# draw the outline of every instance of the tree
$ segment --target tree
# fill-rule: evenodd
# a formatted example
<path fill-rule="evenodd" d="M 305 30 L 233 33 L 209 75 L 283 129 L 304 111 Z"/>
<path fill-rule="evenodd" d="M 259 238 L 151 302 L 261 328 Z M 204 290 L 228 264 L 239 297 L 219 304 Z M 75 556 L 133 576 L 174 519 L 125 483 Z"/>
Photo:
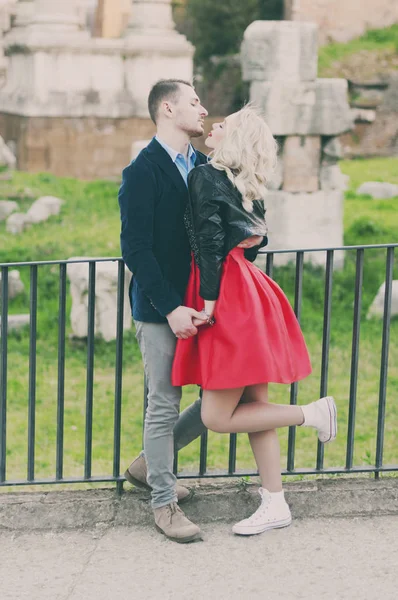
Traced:
<path fill-rule="evenodd" d="M 190 40 L 196 46 L 195 60 L 196 64 L 205 65 L 213 55 L 223 56 L 239 52 L 244 31 L 251 22 L 259 18 L 259 0 L 217 0 L 187 0 L 187 14 L 190 24 L 187 33 Z"/>
<path fill-rule="evenodd" d="M 259 19 L 272 20 L 282 20 L 284 15 L 284 0 L 258 0 L 259 14 Z"/>

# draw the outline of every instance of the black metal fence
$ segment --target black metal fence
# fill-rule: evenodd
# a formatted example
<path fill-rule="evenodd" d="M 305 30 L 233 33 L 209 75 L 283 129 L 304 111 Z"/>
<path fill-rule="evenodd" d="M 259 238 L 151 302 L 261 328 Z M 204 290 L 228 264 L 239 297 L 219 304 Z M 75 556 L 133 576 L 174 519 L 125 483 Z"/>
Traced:
<path fill-rule="evenodd" d="M 119 491 L 123 488 L 124 477 L 120 475 L 123 370 L 123 328 L 125 268 L 121 258 L 1 264 L 0 391 L 0 487 L 37 484 L 115 482 Z M 345 466 L 324 467 L 324 445 L 318 442 L 316 462 L 312 468 L 303 468 L 295 464 L 296 430 L 293 426 L 289 430 L 286 469 L 281 473 L 288 475 L 374 473 L 377 478 L 381 472 L 398 471 L 398 465 L 383 465 L 384 436 L 386 421 L 387 379 L 389 356 L 394 251 L 398 244 L 314 249 L 306 249 L 266 252 L 266 274 L 273 276 L 275 258 L 280 254 L 295 254 L 294 309 L 299 321 L 301 316 L 303 295 L 303 274 L 306 266 L 305 257 L 308 252 L 323 253 L 325 257 L 322 348 L 320 384 L 320 396 L 327 396 L 331 324 L 332 295 L 334 271 L 334 258 L 337 252 L 352 252 L 356 254 L 355 271 L 349 399 Z M 376 450 L 374 464 L 354 465 L 354 454 L 359 354 L 364 264 L 365 253 L 377 248 L 385 253 L 385 291 L 380 369 Z M 65 376 L 65 358 L 67 318 L 67 264 L 88 262 L 89 277 L 88 284 L 88 326 L 87 331 L 84 476 L 77 478 L 64 477 L 64 443 L 65 387 L 67 383 Z M 110 261 L 118 263 L 118 281 L 116 327 L 116 348 L 114 382 L 113 457 L 112 473 L 94 476 L 92 466 L 93 440 L 93 389 L 95 334 L 96 264 Z M 37 325 L 38 303 L 38 270 L 46 264 L 58 269 L 58 357 L 56 436 L 56 459 L 54 476 L 49 479 L 35 478 L 36 414 Z M 8 344 L 9 336 L 8 327 L 9 307 L 8 300 L 9 270 L 16 267 L 28 267 L 30 271 L 30 314 L 29 347 L 26 479 L 7 479 L 7 456 Z M 208 434 L 204 433 L 200 442 L 199 467 L 197 473 L 180 473 L 179 477 L 217 477 L 255 475 L 255 472 L 236 471 L 237 435 L 232 433 L 229 438 L 228 470 L 220 472 L 209 472 L 207 468 L 208 448 Z M 290 404 L 297 404 L 298 384 L 293 383 L 290 392 Z"/>

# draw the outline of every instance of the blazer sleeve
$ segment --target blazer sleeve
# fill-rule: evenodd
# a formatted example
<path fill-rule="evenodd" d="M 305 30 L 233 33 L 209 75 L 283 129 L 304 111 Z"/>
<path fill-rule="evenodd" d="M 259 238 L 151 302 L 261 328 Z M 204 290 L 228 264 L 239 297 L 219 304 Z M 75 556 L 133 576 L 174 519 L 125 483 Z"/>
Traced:
<path fill-rule="evenodd" d="M 121 216 L 121 249 L 123 260 L 133 275 L 139 287 L 148 298 L 152 305 L 162 316 L 166 316 L 182 303 L 181 297 L 169 281 L 165 278 L 153 252 L 153 241 L 154 219 L 157 191 L 155 175 L 151 169 L 142 164 L 133 163 L 124 169 L 122 183 L 118 196 Z"/>
<path fill-rule="evenodd" d="M 188 182 L 192 223 L 199 252 L 200 286 L 199 294 L 205 300 L 217 300 L 219 293 L 224 253 L 225 231 L 220 210 L 220 205 L 214 194 L 214 184 L 204 171 L 204 168 L 198 167 L 189 174 Z"/>

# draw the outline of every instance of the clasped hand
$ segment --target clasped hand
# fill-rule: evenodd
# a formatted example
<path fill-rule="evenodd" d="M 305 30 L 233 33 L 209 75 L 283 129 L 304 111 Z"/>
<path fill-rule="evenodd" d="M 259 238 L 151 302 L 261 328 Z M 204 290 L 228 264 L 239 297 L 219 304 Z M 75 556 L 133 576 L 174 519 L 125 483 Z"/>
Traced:
<path fill-rule="evenodd" d="M 205 301 L 205 307 L 207 315 L 192 308 L 180 306 L 166 316 L 170 327 L 177 338 L 182 339 L 187 339 L 197 334 L 198 332 L 198 328 L 208 322 L 208 315 L 212 316 L 214 311 L 215 301 Z M 251 248 L 260 245 L 263 239 L 263 236 L 252 236 L 238 244 L 238 247 L 245 248 Z"/>
<path fill-rule="evenodd" d="M 169 325 L 176 337 L 180 339 L 187 339 L 199 333 L 197 327 L 206 323 L 207 319 L 206 315 L 191 308 L 183 306 L 179 306 L 173 311 L 167 315 Z"/>

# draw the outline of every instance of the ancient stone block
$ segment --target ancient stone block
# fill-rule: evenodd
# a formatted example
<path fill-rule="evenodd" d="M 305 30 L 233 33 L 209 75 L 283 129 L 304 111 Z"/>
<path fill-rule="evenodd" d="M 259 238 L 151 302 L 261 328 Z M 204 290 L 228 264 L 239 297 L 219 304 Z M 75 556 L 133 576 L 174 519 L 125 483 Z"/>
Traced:
<path fill-rule="evenodd" d="M 9 271 L 8 276 L 8 299 L 12 299 L 16 297 L 24 291 L 25 287 L 21 280 L 19 271 L 15 269 Z M 1 281 L 1 273 L 0 275 L 0 283 Z M 1 296 L 1 288 L 0 290 L 0 298 Z"/>
<path fill-rule="evenodd" d="M 340 159 L 343 158 L 344 154 L 341 143 L 340 139 L 336 137 L 333 137 L 329 139 L 327 137 L 322 149 L 323 154 L 323 158 L 332 161 L 330 162 L 335 162 Z"/>
<path fill-rule="evenodd" d="M 392 198 L 398 196 L 398 185 L 386 182 L 364 182 L 357 190 L 357 194 L 365 194 L 369 195 L 374 199 L 383 199 Z"/>
<path fill-rule="evenodd" d="M 353 124 L 351 112 L 347 99 L 347 82 L 343 79 L 319 79 L 314 82 L 303 83 L 295 82 L 265 82 L 253 81 L 250 90 L 250 100 L 260 107 L 274 135 L 315 135 L 336 136 L 351 129 Z"/>
<path fill-rule="evenodd" d="M 29 325 L 30 321 L 30 315 L 28 314 L 13 314 L 8 316 L 8 331 L 15 330 L 19 330 Z M 1 316 L 0 318 L 0 326 L 1 324 Z M 1 332 L 0 330 L 0 334 L 1 336 Z"/>
<path fill-rule="evenodd" d="M 0 200 L 0 222 L 6 220 L 8 216 L 17 211 L 19 207 L 18 206 L 17 202 L 14 201 Z"/>
<path fill-rule="evenodd" d="M 282 191 L 275 191 L 268 194 L 265 201 L 267 212 L 268 236 L 269 242 L 266 250 L 337 247 L 343 245 L 343 214 L 344 196 L 341 191 L 306 193 L 295 194 Z M 304 260 L 319 265 L 325 265 L 325 252 L 306 252 Z M 285 264 L 295 259 L 295 254 L 276 254 L 274 258 L 275 264 Z M 334 267 L 339 268 L 343 266 L 344 256 L 343 252 L 335 252 Z"/>
<path fill-rule="evenodd" d="M 23 232 L 27 225 L 27 221 L 26 216 L 24 213 L 15 212 L 9 216 L 6 222 L 6 231 L 15 235 Z"/>
<path fill-rule="evenodd" d="M 55 197 L 49 196 L 44 196 L 35 201 L 29 209 L 26 215 L 27 222 L 32 223 L 36 223 L 43 222 L 48 220 L 50 216 L 56 215 L 60 212 L 63 200 Z"/>
<path fill-rule="evenodd" d="M 283 190 L 290 192 L 316 192 L 319 188 L 319 168 L 321 152 L 321 140 L 320 136 L 290 136 L 285 139 L 283 158 L 284 164 L 284 169 Z"/>
<path fill-rule="evenodd" d="M 283 158 L 279 156 L 275 172 L 270 180 L 267 185 L 268 189 L 273 190 L 277 190 L 281 189 L 283 182 L 284 169 Z"/>
<path fill-rule="evenodd" d="M 0 137 L 0 166 L 2 167 L 7 166 L 5 167 L 15 168 L 16 164 L 16 158 L 1 136 Z"/>
<path fill-rule="evenodd" d="M 378 318 L 383 318 L 384 314 L 385 290 L 385 281 L 380 287 L 375 298 L 370 307 L 367 316 L 368 320 L 373 317 Z M 398 280 L 393 280 L 392 283 L 391 313 L 391 316 L 398 316 Z"/>
<path fill-rule="evenodd" d="M 96 269 L 95 310 L 95 333 L 103 337 L 105 341 L 116 339 L 117 296 L 118 282 L 118 264 L 111 262 L 97 262 Z M 70 290 L 72 299 L 71 322 L 73 334 L 79 338 L 87 338 L 88 314 L 88 295 L 89 273 L 88 263 L 75 263 L 68 265 L 67 272 L 71 285 Z M 124 312 L 123 323 L 124 329 L 129 329 L 131 325 L 131 314 L 128 293 L 129 283 L 132 275 L 126 268 L 125 279 Z M 75 257 L 69 260 L 83 259 L 85 257 Z"/>
<path fill-rule="evenodd" d="M 349 182 L 349 177 L 343 174 L 338 164 L 322 164 L 320 171 L 320 185 L 321 189 L 326 191 L 333 190 L 347 190 Z"/>
<path fill-rule="evenodd" d="M 247 81 L 312 81 L 316 79 L 317 73 L 317 26 L 313 23 L 294 23 L 290 21 L 255 21 L 245 30 L 241 51 L 243 79 Z"/>

